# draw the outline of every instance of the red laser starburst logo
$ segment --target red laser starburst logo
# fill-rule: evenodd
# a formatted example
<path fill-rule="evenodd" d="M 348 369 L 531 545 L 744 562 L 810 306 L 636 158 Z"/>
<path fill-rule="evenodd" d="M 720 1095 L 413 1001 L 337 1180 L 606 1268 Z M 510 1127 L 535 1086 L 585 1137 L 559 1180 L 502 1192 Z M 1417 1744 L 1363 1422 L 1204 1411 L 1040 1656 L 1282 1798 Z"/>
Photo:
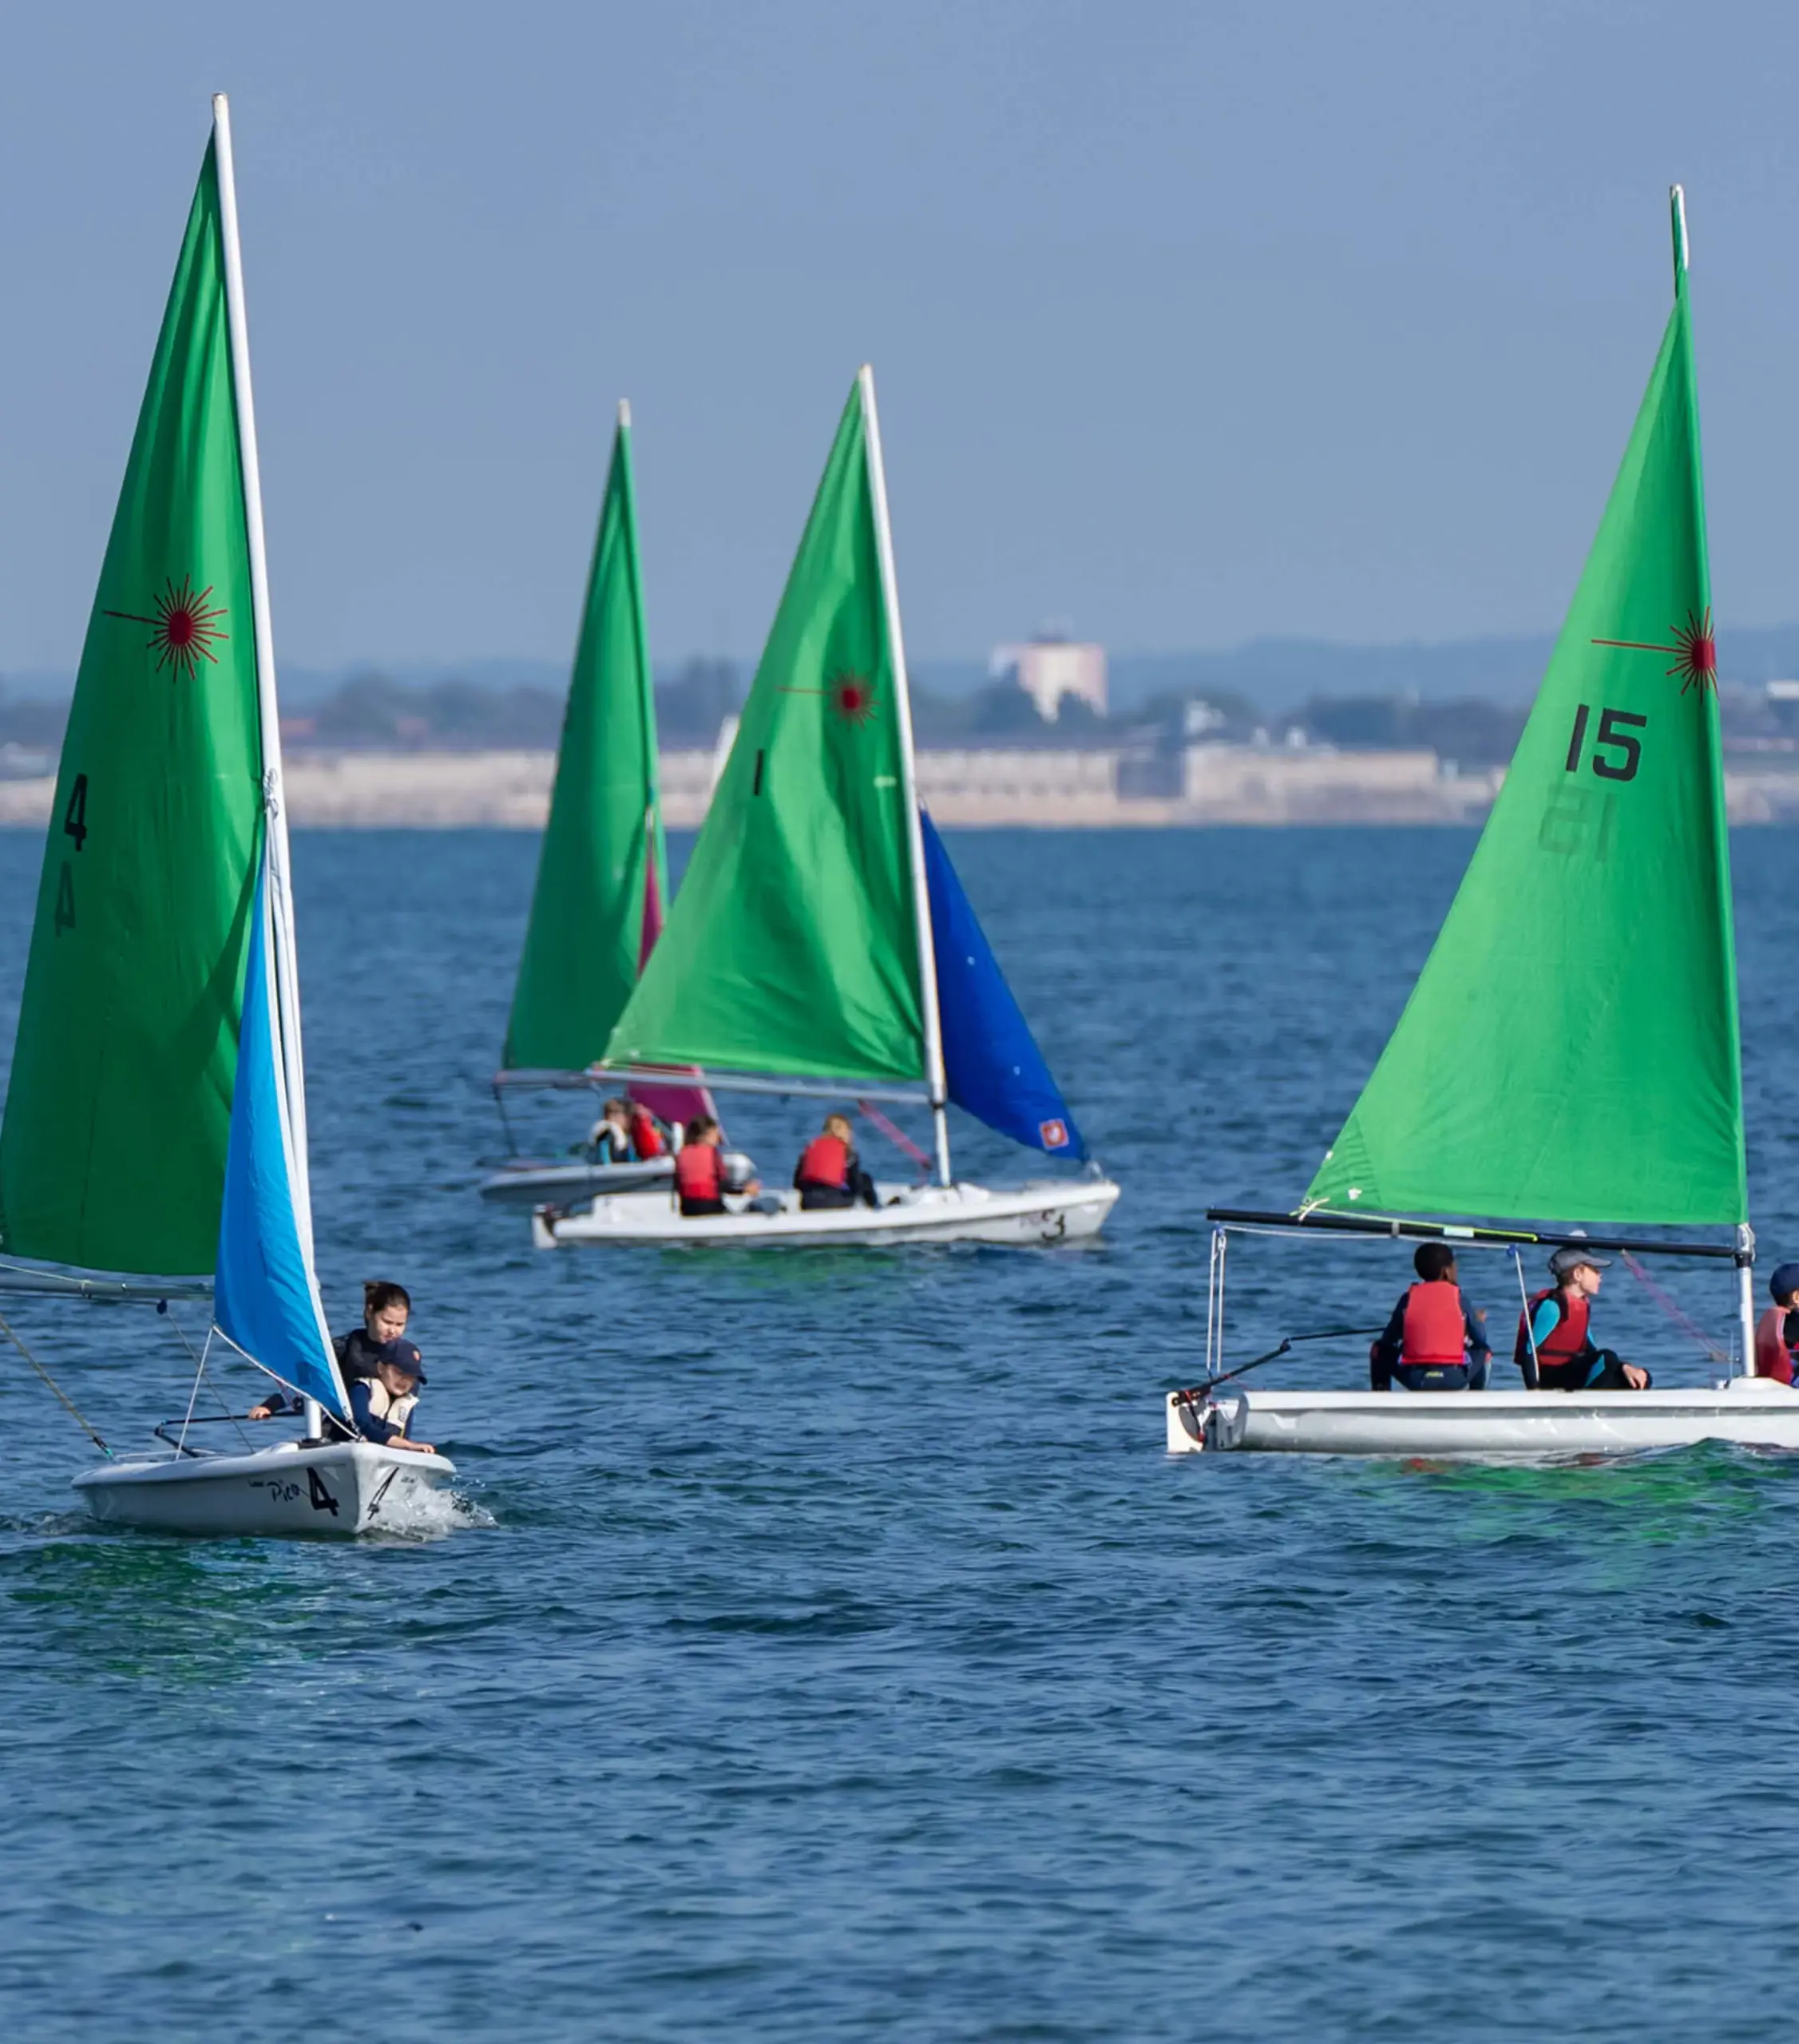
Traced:
<path fill-rule="evenodd" d="M 1591 642 L 1601 646 L 1663 653 L 1673 656 L 1675 664 L 1666 670 L 1668 675 L 1682 676 L 1682 695 L 1695 686 L 1702 691 L 1717 688 L 1717 656 L 1710 607 L 1700 616 L 1690 612 L 1685 625 L 1672 627 L 1672 645 L 1595 639 Z"/>
<path fill-rule="evenodd" d="M 210 650 L 213 642 L 229 640 L 216 622 L 228 614 L 224 607 L 211 605 L 212 584 L 196 592 L 186 575 L 179 588 L 168 578 L 163 592 L 153 597 L 153 617 L 107 609 L 104 615 L 150 627 L 147 649 L 155 652 L 157 671 L 169 671 L 172 678 L 194 679 L 201 659 L 216 665 L 216 656 Z"/>
<path fill-rule="evenodd" d="M 860 726 L 868 723 L 876 708 L 877 692 L 873 681 L 850 671 L 833 675 L 822 689 L 783 687 L 781 692 L 825 696 L 836 715 L 844 722 Z"/>

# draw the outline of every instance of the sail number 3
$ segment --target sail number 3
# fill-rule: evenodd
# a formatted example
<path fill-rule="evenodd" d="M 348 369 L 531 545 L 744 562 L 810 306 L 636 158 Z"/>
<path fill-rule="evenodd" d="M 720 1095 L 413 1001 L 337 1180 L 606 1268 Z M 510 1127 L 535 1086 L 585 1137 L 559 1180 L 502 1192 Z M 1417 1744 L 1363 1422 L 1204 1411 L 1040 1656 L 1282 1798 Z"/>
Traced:
<path fill-rule="evenodd" d="M 73 838 L 77 855 L 83 850 L 89 827 L 86 822 L 88 778 L 84 772 L 75 776 L 65 808 L 62 826 L 64 834 Z M 73 870 L 69 859 L 65 856 L 59 869 L 53 925 L 57 936 L 75 927 L 76 920 Z"/>

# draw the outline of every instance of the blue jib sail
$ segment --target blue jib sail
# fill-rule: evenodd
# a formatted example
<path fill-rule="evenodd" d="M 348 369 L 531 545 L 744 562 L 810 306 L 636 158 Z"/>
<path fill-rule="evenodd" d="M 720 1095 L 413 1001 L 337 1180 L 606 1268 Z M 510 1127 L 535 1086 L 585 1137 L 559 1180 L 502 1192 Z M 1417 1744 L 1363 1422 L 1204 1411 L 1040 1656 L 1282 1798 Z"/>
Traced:
<path fill-rule="evenodd" d="M 260 864 L 246 975 L 214 1286 L 214 1319 L 220 1331 L 240 1349 L 287 1385 L 339 1414 L 346 1411 L 344 1395 L 295 1205 L 291 1147 L 270 982 L 273 933 L 270 920 L 266 850 Z"/>
<path fill-rule="evenodd" d="M 928 813 L 921 813 L 946 1082 L 949 1099 L 989 1126 L 1023 1145 L 1057 1155 L 1086 1155 L 1085 1145 L 1000 969 Z"/>

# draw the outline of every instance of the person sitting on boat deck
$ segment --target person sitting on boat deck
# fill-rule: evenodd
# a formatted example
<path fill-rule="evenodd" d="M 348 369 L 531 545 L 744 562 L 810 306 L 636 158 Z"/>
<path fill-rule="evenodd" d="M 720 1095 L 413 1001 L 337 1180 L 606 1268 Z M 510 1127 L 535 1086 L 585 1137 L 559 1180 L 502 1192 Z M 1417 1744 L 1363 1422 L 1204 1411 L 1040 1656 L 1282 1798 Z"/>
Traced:
<path fill-rule="evenodd" d="M 826 1118 L 822 1133 L 809 1143 L 796 1165 L 793 1182 L 799 1194 L 802 1210 L 851 1208 L 859 1202 L 874 1207 L 879 1203 L 872 1178 L 861 1164 L 854 1145 L 852 1125 L 846 1115 L 834 1112 Z"/>
<path fill-rule="evenodd" d="M 1789 1385 L 1795 1384 L 1795 1350 L 1799 1349 L 1799 1263 L 1787 1262 L 1777 1267 L 1770 1277 L 1769 1289 L 1773 1304 L 1765 1311 L 1756 1327 L 1755 1369 L 1757 1376 Z"/>
<path fill-rule="evenodd" d="M 1532 1296 L 1520 1320 L 1513 1357 L 1529 1388 L 1573 1392 L 1586 1389 L 1641 1390 L 1650 1388 L 1652 1380 L 1647 1369 L 1623 1361 L 1614 1351 L 1597 1348 L 1590 1337 L 1591 1302 L 1601 1287 L 1603 1270 L 1611 1261 L 1578 1245 L 1559 1248 L 1548 1260 L 1555 1285 Z"/>
<path fill-rule="evenodd" d="M 433 1444 L 409 1437 L 408 1427 L 426 1379 L 418 1348 L 403 1340 L 397 1339 L 380 1345 L 374 1357 L 373 1374 L 353 1379 L 348 1384 L 351 1416 L 357 1434 L 367 1441 L 428 1454 L 436 1452 Z"/>
<path fill-rule="evenodd" d="M 364 1281 L 364 1323 L 334 1341 L 335 1352 L 347 1394 L 358 1379 L 373 1379 L 380 1358 L 390 1344 L 402 1340 L 410 1317 L 410 1297 L 403 1286 L 391 1281 Z M 260 1420 L 303 1409 L 303 1402 L 296 1400 L 291 1408 L 283 1393 L 275 1392 L 251 1409 L 246 1417 Z M 327 1420 L 327 1429 L 334 1437 L 347 1438 L 342 1428 Z"/>
<path fill-rule="evenodd" d="M 1486 1388 L 1491 1353 L 1481 1316 L 1472 1309 L 1460 1288 L 1453 1250 L 1441 1242 L 1426 1242 L 1415 1251 L 1413 1261 L 1418 1279 L 1400 1298 L 1387 1326 L 1370 1349 L 1370 1383 L 1374 1390 L 1389 1391 L 1396 1380 L 1408 1392 L 1450 1391 Z"/>
<path fill-rule="evenodd" d="M 721 1147 L 722 1130 L 715 1118 L 702 1115 L 687 1123 L 683 1145 L 676 1155 L 676 1190 L 681 1215 L 690 1218 L 725 1214 L 727 1193 L 754 1195 L 760 1190 L 759 1181 L 726 1159 Z"/>
<path fill-rule="evenodd" d="M 604 1101 L 600 1119 L 592 1126 L 586 1147 L 592 1163 L 603 1166 L 635 1162 L 630 1113 L 625 1099 L 614 1096 Z"/>
<path fill-rule="evenodd" d="M 668 1154 L 672 1135 L 656 1115 L 640 1102 L 633 1100 L 626 1103 L 630 1143 L 637 1162 L 647 1161 Z"/>

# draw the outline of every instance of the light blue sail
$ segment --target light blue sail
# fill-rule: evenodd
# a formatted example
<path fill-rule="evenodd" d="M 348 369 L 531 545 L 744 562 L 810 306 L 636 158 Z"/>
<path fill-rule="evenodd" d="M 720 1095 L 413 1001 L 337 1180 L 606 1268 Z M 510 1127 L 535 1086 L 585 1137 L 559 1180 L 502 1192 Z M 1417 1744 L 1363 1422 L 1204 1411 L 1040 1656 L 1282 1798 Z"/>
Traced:
<path fill-rule="evenodd" d="M 287 1113 L 275 1005 L 270 996 L 274 939 L 269 900 L 266 844 L 258 871 L 254 932 L 248 952 L 214 1286 L 216 1326 L 231 1342 L 287 1385 L 342 1416 L 347 1413 L 347 1401 L 296 1209 L 292 1133 Z"/>
<path fill-rule="evenodd" d="M 1085 1145 L 989 946 L 928 812 L 921 813 L 946 1083 L 949 1099 L 1000 1133 L 1045 1153 L 1085 1157 Z"/>

